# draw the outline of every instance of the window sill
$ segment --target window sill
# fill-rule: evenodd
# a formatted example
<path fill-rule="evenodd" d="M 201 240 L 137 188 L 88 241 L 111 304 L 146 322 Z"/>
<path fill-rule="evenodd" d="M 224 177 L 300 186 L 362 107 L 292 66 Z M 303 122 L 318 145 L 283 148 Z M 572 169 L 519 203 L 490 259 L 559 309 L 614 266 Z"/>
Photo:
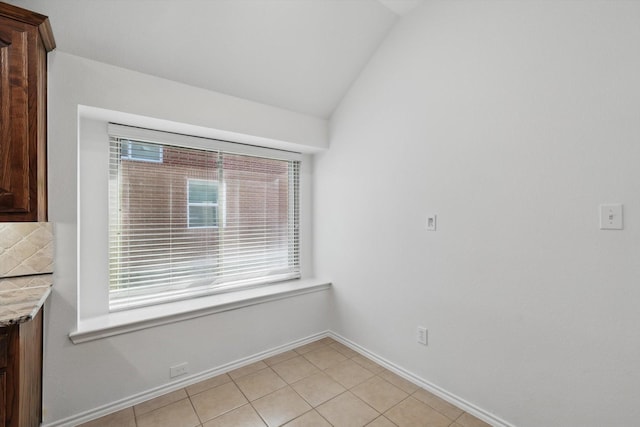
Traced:
<path fill-rule="evenodd" d="M 77 330 L 69 334 L 69 338 L 75 344 L 91 341 L 183 320 L 190 319 L 280 299 L 330 289 L 331 282 L 314 279 L 301 279 L 263 287 L 203 297 L 112 313 L 79 321 Z"/>

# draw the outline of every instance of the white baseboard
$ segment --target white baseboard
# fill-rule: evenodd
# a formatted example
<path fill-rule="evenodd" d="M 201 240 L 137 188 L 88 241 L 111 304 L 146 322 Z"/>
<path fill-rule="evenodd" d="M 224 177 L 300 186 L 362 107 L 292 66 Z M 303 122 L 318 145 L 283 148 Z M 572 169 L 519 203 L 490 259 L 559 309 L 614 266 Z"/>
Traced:
<path fill-rule="evenodd" d="M 146 401 L 191 385 L 289 350 L 325 337 L 330 337 L 374 361 L 382 366 L 413 383 L 429 391 L 448 402 L 488 423 L 495 427 L 516 427 L 511 424 L 467 401 L 421 378 L 340 335 L 332 331 L 325 331 L 240 359 L 178 380 L 119 400 L 57 421 L 42 424 L 41 427 L 73 427 Z"/>
<path fill-rule="evenodd" d="M 391 371 L 411 382 L 436 395 L 446 401 L 490 424 L 495 427 L 515 427 L 515 426 L 487 411 L 454 394 L 449 392 L 434 384 L 383 358 L 363 347 L 330 330 L 327 335 L 333 339 L 345 345 L 355 351 L 365 356 Z"/>
<path fill-rule="evenodd" d="M 73 427 L 146 401 L 180 389 L 261 360 L 328 336 L 329 332 L 325 331 L 261 352 L 255 354 L 184 378 L 119 400 L 66 418 L 48 423 L 43 423 L 40 427 Z"/>

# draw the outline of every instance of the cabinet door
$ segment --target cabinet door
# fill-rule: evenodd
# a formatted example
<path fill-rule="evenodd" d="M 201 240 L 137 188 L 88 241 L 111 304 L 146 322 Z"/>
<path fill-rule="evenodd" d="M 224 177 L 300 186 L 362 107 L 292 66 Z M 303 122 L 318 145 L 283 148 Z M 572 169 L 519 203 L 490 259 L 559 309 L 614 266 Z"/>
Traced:
<path fill-rule="evenodd" d="M 31 201 L 30 186 L 36 185 L 31 178 L 31 166 L 37 167 L 37 159 L 32 140 L 34 135 L 30 135 L 30 108 L 36 108 L 35 99 L 30 99 L 29 82 L 33 76 L 29 76 L 30 40 L 33 36 L 34 27 L 5 18 L 0 17 L 0 213 L 28 213 L 31 209 Z"/>
<path fill-rule="evenodd" d="M 0 427 L 5 427 L 6 423 L 6 373 L 4 370 L 0 370 Z"/>

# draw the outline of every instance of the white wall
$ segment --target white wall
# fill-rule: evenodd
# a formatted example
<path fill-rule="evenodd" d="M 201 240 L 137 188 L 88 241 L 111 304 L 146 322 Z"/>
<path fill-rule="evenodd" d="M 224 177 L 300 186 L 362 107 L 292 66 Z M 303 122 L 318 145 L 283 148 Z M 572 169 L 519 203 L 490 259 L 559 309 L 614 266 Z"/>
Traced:
<path fill-rule="evenodd" d="M 294 297 L 76 345 L 72 344 L 67 335 L 76 329 L 78 310 L 78 211 L 77 195 L 78 157 L 79 105 L 123 112 L 123 120 L 142 117 L 149 123 L 164 125 L 171 131 L 179 123 L 204 136 L 233 137 L 245 142 L 256 142 L 310 152 L 326 146 L 326 121 L 199 89 L 58 52 L 50 54 L 49 73 L 49 218 L 54 224 L 56 235 L 54 289 L 46 307 L 44 376 L 44 423 L 51 424 L 170 383 L 169 366 L 185 361 L 190 363 L 190 374 L 197 374 L 326 330 L 328 325 L 329 292 L 318 292 Z"/>
<path fill-rule="evenodd" d="M 612 426 L 636 424 L 640 413 L 640 285 L 640 1 L 488 1 L 430 1 L 398 23 L 332 117 L 330 150 L 316 157 L 315 215 L 316 271 L 333 281 L 337 311 L 332 326 L 337 332 L 423 378 L 517 426 Z M 626 228 L 622 231 L 599 231 L 597 205 L 608 202 L 624 203 Z M 415 335 L 418 324 L 429 328 L 429 347 L 417 345 Z M 438 213 L 438 231 L 425 232 L 426 215 Z"/>

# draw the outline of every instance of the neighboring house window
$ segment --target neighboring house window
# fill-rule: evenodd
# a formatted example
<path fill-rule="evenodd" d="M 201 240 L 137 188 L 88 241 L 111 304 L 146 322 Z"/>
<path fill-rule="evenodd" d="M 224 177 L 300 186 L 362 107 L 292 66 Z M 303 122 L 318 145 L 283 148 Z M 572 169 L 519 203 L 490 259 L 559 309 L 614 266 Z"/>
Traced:
<path fill-rule="evenodd" d="M 122 159 L 147 162 L 162 163 L 163 159 L 163 151 L 162 146 L 159 145 L 146 143 L 137 141 L 123 140 L 121 147 L 121 155 Z"/>
<path fill-rule="evenodd" d="M 205 180 L 193 179 L 187 180 L 188 204 L 188 228 L 209 228 L 218 227 L 219 217 L 219 208 L 218 199 L 219 195 L 218 182 Z"/>
<path fill-rule="evenodd" d="M 124 126 L 110 125 L 109 236 L 109 306 L 112 311 L 200 296 L 232 289 L 266 284 L 300 277 L 299 246 L 299 154 L 206 139 L 166 134 L 152 131 L 141 141 L 122 137 Z"/>

